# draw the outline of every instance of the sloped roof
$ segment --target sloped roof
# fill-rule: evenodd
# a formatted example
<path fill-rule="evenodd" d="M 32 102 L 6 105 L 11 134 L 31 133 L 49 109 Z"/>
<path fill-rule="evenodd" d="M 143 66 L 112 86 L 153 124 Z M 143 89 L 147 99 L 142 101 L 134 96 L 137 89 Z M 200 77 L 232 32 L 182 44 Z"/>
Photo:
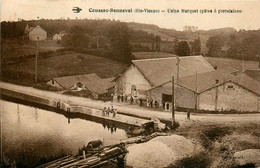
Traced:
<path fill-rule="evenodd" d="M 178 85 L 179 85 L 187 89 L 197 93 L 201 93 L 207 90 L 223 84 L 230 81 L 260 96 L 260 83 L 252 78 L 242 73 L 236 76 L 235 77 L 229 74 L 221 73 L 217 71 L 212 71 L 214 72 L 209 72 L 205 73 L 197 74 L 197 87 L 196 84 L 196 75 L 189 76 L 184 78 L 180 79 Z M 151 89 L 149 90 L 152 90 L 158 87 L 162 87 L 162 93 L 167 94 L 171 94 L 172 92 L 172 81 L 170 81 L 158 86 Z M 220 80 L 219 81 L 217 85 L 216 80 Z"/>
<path fill-rule="evenodd" d="M 213 72 L 208 72 L 195 75 L 193 75 L 186 77 L 180 79 L 178 84 L 188 89 L 194 91 L 192 92 L 200 93 L 219 84 L 223 83 L 231 79 L 233 76 L 227 73 L 223 73 L 218 71 L 211 71 Z M 218 84 L 216 83 L 218 80 Z"/>
<path fill-rule="evenodd" d="M 92 81 L 97 81 L 102 79 L 96 74 L 94 73 L 90 74 L 78 75 L 68 76 L 67 76 L 55 78 L 52 78 L 62 86 L 62 87 L 67 89 L 71 87 L 75 84 L 80 82 L 80 83 L 84 84 Z"/>
<path fill-rule="evenodd" d="M 260 69 L 248 69 L 243 72 L 243 73 L 247 75 L 257 81 L 260 82 Z"/>
<path fill-rule="evenodd" d="M 146 59 L 140 60 L 132 60 L 133 63 L 139 70 L 149 82 L 152 86 L 156 86 L 162 84 L 171 80 L 172 76 L 177 76 L 177 57 L 171 57 L 167 58 Z M 180 61 L 179 62 L 179 78 L 181 78 L 195 74 L 196 72 L 199 73 L 214 71 L 214 68 L 202 57 L 204 56 L 186 56 L 184 57 L 179 57 Z"/>
<path fill-rule="evenodd" d="M 102 94 L 107 93 L 107 89 L 108 89 L 115 85 L 115 84 L 116 83 L 111 81 L 115 78 L 104 78 L 106 79 L 101 79 L 99 80 L 86 83 L 85 86 L 92 92 L 98 94 Z"/>
<path fill-rule="evenodd" d="M 175 57 L 176 57 L 176 55 L 168 53 L 158 52 L 133 52 L 133 56 L 137 59 L 145 59 L 160 58 Z"/>
<path fill-rule="evenodd" d="M 77 75 L 61 77 L 57 78 L 53 78 L 53 80 L 57 81 L 63 88 L 68 89 L 75 85 L 75 84 L 80 83 L 84 84 L 87 89 L 92 92 L 98 94 L 102 94 L 106 93 L 108 88 L 110 88 L 115 85 L 115 83 L 111 81 L 115 78 L 109 78 L 101 79 L 97 74 L 93 73 L 91 74 Z"/>
<path fill-rule="evenodd" d="M 29 34 L 34 33 L 38 33 L 38 31 L 45 32 L 47 33 L 45 30 L 38 25 L 36 27 L 32 27 L 32 29 L 30 28 Z"/>
<path fill-rule="evenodd" d="M 224 67 L 226 68 L 221 68 L 217 69 L 218 72 L 230 74 L 235 75 L 233 74 L 239 72 L 240 71 L 236 69 L 231 67 Z"/>
<path fill-rule="evenodd" d="M 260 96 L 260 83 L 258 81 L 243 73 L 240 74 L 235 77 L 231 79 L 231 81 L 247 89 Z"/>
<path fill-rule="evenodd" d="M 180 78 L 178 84 L 179 85 L 194 92 L 199 93 L 204 91 L 205 90 L 213 87 L 216 86 L 216 80 L 218 80 L 218 84 L 225 82 L 232 78 L 233 76 L 227 73 L 223 73 L 218 71 L 210 71 L 212 72 L 207 72 L 188 76 L 183 78 Z M 170 81 L 158 86 L 157 87 L 161 86 L 162 88 L 163 93 L 168 94 L 170 94 L 172 91 L 172 81 Z M 150 89 L 151 90 L 154 88 Z M 196 84 L 197 82 L 197 86 Z"/>

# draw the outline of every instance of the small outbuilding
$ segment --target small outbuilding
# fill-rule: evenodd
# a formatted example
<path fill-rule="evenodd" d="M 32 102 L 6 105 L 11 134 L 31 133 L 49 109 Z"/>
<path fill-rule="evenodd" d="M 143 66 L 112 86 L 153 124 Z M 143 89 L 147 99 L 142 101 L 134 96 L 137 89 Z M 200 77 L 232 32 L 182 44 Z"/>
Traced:
<path fill-rule="evenodd" d="M 104 96 L 104 94 L 108 94 L 108 89 L 113 87 L 115 84 L 115 83 L 111 81 L 115 78 L 103 78 L 105 79 L 100 78 L 97 74 L 93 73 L 92 74 L 76 75 L 53 78 L 47 82 L 47 84 L 65 91 L 71 91 L 75 92 L 82 91 L 89 91 L 94 99 L 98 99 L 100 96 Z"/>

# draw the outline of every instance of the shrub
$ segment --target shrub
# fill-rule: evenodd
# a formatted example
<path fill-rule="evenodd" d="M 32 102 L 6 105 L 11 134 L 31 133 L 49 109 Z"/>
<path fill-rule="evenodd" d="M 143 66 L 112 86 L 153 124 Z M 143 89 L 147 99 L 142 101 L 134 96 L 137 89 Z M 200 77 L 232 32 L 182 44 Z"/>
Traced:
<path fill-rule="evenodd" d="M 189 157 L 187 157 L 177 161 L 176 163 L 169 166 L 167 167 L 170 168 L 206 168 L 210 167 L 210 166 L 212 159 L 210 158 L 208 153 L 204 152 L 201 152 L 199 153 Z"/>

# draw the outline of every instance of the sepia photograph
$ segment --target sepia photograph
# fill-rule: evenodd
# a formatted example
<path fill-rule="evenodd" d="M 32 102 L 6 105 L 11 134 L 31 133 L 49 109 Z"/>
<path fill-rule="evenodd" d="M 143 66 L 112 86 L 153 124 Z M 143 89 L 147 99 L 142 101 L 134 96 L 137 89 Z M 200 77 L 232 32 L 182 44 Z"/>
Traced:
<path fill-rule="evenodd" d="M 1 20 L 0 113 L 0 139 L 1 159 L 0 167 L 7 168 L 156 168 L 260 168 L 260 0 L 252 0 L 115 0 L 1 0 Z"/>

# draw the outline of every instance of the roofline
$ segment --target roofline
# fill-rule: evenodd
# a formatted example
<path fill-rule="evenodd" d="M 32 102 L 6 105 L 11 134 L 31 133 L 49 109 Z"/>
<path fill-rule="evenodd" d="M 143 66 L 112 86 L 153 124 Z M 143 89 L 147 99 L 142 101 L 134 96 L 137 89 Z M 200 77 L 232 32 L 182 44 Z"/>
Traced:
<path fill-rule="evenodd" d="M 83 74 L 79 75 L 81 74 L 77 75 L 71 75 L 59 77 L 51 78 L 54 79 L 66 77 L 78 76 L 87 75 L 95 74 L 99 77 L 96 73 L 91 73 L 87 74 Z"/>
<path fill-rule="evenodd" d="M 49 81 L 53 80 L 57 81 L 55 82 L 57 83 L 64 89 L 69 89 L 67 88 L 62 85 L 54 78 L 53 78 Z"/>
<path fill-rule="evenodd" d="M 155 86 L 146 76 L 141 70 L 141 69 L 137 67 L 139 66 L 137 66 L 133 63 L 132 65 L 136 67 L 143 76 L 148 82 L 151 86 Z"/>
<path fill-rule="evenodd" d="M 142 71 L 132 62 L 129 67 L 128 65 L 128 68 L 127 68 L 121 73 L 114 78 L 116 79 L 114 79 L 110 82 L 115 82 L 118 78 L 124 75 L 125 73 L 129 68 L 131 66 L 133 66 L 137 68 L 138 70 L 148 82 L 151 86 L 155 86 L 154 85 L 151 81 L 149 81 Z"/>
<path fill-rule="evenodd" d="M 232 82 L 247 90 L 259 96 L 260 96 L 260 94 L 255 92 L 256 91 L 253 91 L 249 89 L 244 86 L 243 86 L 236 82 L 231 80 L 231 82 Z"/>
<path fill-rule="evenodd" d="M 171 57 L 159 58 L 155 58 L 141 59 L 132 60 L 132 62 L 137 62 L 146 61 L 159 60 L 170 59 L 174 59 L 178 56 L 173 56 L 175 57 Z M 183 60 L 183 58 L 196 57 L 204 57 L 201 55 L 197 55 L 193 56 L 182 56 L 178 58 L 182 58 Z"/>
<path fill-rule="evenodd" d="M 148 91 L 149 91 L 162 86 L 163 85 L 167 84 L 168 83 L 173 81 L 171 80 L 166 82 L 165 82 L 159 85 L 153 87 L 147 90 Z"/>

